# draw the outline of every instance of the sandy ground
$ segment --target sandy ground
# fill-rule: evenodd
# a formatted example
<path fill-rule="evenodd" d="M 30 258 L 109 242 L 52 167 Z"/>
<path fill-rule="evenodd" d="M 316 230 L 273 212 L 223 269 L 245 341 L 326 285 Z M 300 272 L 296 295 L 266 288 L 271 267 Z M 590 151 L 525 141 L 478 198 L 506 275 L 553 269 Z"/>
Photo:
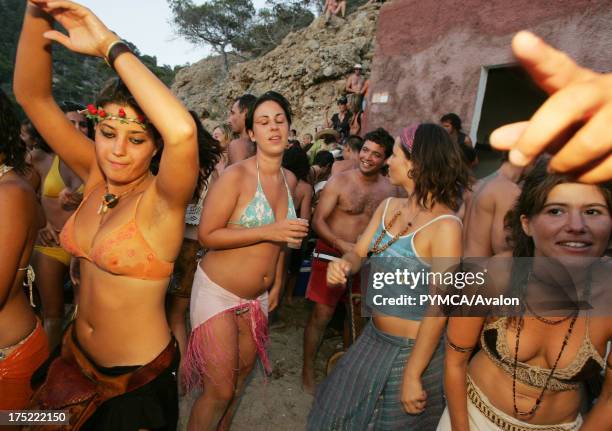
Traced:
<path fill-rule="evenodd" d="M 284 304 L 280 311 L 281 327 L 271 329 L 271 341 L 268 351 L 273 371 L 266 384 L 263 379 L 262 368 L 260 364 L 256 366 L 239 407 L 232 426 L 232 431 L 288 431 L 300 431 L 305 430 L 306 419 L 309 412 L 313 397 L 303 392 L 301 388 L 301 376 L 303 331 L 310 309 L 310 304 L 302 298 L 295 298 L 293 305 Z M 328 330 L 318 356 L 316 365 L 317 383 L 323 379 L 327 360 L 341 344 L 341 335 L 333 330 Z M 179 430 L 186 430 L 186 425 L 195 393 L 182 398 L 180 402 L 180 413 Z"/>

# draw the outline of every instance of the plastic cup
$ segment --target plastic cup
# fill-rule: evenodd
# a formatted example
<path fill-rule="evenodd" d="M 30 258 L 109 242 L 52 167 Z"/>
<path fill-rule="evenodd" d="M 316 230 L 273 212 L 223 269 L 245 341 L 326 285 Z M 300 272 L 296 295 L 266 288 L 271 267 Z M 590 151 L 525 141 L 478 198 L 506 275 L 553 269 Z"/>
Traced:
<path fill-rule="evenodd" d="M 287 244 L 288 248 L 293 249 L 301 249 L 302 242 L 298 243 L 292 243 L 288 242 Z M 303 222 L 307 225 L 308 225 L 308 220 L 301 218 L 296 218 L 296 220 L 299 220 Z"/>

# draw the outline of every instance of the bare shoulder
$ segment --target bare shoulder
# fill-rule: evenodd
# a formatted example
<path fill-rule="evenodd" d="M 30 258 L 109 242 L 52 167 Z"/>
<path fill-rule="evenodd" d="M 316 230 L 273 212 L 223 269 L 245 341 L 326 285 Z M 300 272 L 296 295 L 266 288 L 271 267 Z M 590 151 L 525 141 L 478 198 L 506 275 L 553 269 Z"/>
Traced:
<path fill-rule="evenodd" d="M 450 235 L 461 234 L 463 226 L 461 220 L 452 213 L 447 213 L 439 216 L 439 217 L 443 217 L 435 221 L 436 234 L 444 237 Z"/>
<path fill-rule="evenodd" d="M 298 184 L 298 182 L 297 178 L 292 172 L 287 169 L 283 168 L 281 168 L 283 171 L 289 187 L 291 190 L 295 190 Z"/>
<path fill-rule="evenodd" d="M 10 217 L 16 216 L 20 219 L 33 217 L 36 204 L 36 196 L 32 186 L 24 179 L 20 177 L 14 179 L 4 181 L 0 183 L 0 210 L 3 219 L 15 221 Z"/>
<path fill-rule="evenodd" d="M 248 174 L 250 169 L 249 168 L 250 159 L 246 159 L 228 166 L 227 166 L 219 176 L 215 182 L 216 183 L 227 183 L 239 181 L 244 178 L 244 176 Z"/>
<path fill-rule="evenodd" d="M 343 185 L 347 185 L 347 182 L 351 182 L 354 181 L 353 176 L 351 171 L 344 171 L 334 175 L 330 177 L 326 184 L 325 189 L 340 189 Z"/>

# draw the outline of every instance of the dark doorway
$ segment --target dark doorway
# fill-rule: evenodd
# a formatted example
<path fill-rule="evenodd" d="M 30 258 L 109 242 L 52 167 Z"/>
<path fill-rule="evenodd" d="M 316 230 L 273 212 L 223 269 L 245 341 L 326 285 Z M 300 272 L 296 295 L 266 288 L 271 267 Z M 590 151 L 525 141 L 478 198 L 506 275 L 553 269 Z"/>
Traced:
<path fill-rule="evenodd" d="M 499 152 L 490 149 L 488 138 L 492 131 L 505 124 L 521 121 L 528 120 L 548 97 L 546 93 L 537 87 L 525 71 L 520 66 L 508 66 L 487 68 L 483 73 L 487 73 L 486 85 L 477 130 L 477 138 L 480 162 L 475 171 L 476 176 L 480 178 L 487 175 L 498 168 L 501 163 Z"/>

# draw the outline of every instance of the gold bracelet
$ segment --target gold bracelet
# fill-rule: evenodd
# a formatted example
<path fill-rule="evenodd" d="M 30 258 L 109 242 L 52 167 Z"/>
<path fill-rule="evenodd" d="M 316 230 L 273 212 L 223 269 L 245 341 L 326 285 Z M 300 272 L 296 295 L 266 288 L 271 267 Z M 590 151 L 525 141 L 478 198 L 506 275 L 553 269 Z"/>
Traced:
<path fill-rule="evenodd" d="M 460 353 L 469 353 L 473 351 L 475 347 L 469 348 L 460 347 L 452 343 L 447 337 L 446 342 L 447 346 L 456 351 Z"/>

